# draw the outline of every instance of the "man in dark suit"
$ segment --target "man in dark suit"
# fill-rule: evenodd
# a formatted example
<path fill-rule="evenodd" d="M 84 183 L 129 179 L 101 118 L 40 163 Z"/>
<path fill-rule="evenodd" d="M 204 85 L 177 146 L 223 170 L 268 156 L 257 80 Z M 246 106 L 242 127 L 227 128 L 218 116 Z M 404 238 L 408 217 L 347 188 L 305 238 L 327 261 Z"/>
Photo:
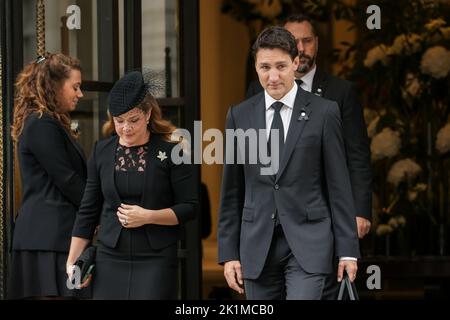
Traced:
<path fill-rule="evenodd" d="M 284 27 L 293 34 L 296 39 L 300 62 L 296 75 L 296 79 L 302 89 L 338 103 L 343 123 L 345 150 L 347 159 L 356 211 L 356 218 L 359 238 L 363 238 L 370 230 L 371 226 L 372 190 L 372 179 L 370 163 L 370 152 L 369 141 L 364 120 L 362 107 L 358 100 L 357 94 L 352 83 L 329 74 L 317 67 L 316 62 L 319 41 L 314 22 L 310 17 L 301 14 L 291 16 L 286 19 Z M 323 299 L 335 299 L 337 295 L 337 287 L 334 276 L 330 276 L 327 282 Z M 247 92 L 247 99 L 264 90 L 258 81 L 254 81 L 250 85 Z"/>
<path fill-rule="evenodd" d="M 327 100 L 305 91 L 296 84 L 294 74 L 300 64 L 295 39 L 291 33 L 280 27 L 271 27 L 262 32 L 253 46 L 256 70 L 261 84 L 265 90 L 229 110 L 227 117 L 227 161 L 224 167 L 218 233 L 219 263 L 224 264 L 224 273 L 229 286 L 240 293 L 245 292 L 248 299 L 321 299 L 326 275 L 332 273 L 334 256 L 339 257 L 338 278 L 342 279 L 344 269 L 348 273 L 351 280 L 355 279 L 359 252 L 354 203 L 345 156 L 341 119 L 337 103 Z M 280 159 L 272 175 L 264 175 L 267 163 L 260 157 L 256 163 L 246 163 L 245 159 L 255 154 L 254 145 L 267 146 L 272 160 Z M 239 132 L 251 137 L 253 131 L 260 131 L 259 139 L 243 145 L 239 142 Z M 235 132 L 235 137 L 229 137 L 229 132 Z"/>

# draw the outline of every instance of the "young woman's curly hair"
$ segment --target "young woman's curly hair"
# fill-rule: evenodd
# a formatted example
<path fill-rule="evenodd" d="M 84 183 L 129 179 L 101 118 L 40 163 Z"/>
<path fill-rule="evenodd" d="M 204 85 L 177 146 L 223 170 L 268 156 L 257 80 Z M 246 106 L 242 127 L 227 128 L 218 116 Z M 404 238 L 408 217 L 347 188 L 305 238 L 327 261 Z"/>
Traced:
<path fill-rule="evenodd" d="M 12 139 L 17 142 L 22 132 L 27 117 L 35 111 L 41 116 L 44 112 L 58 120 L 61 124 L 72 136 L 77 137 L 75 133 L 70 130 L 70 117 L 67 111 L 61 109 L 57 100 L 57 92 L 62 89 L 65 80 L 69 79 L 71 70 L 81 70 L 80 60 L 60 53 L 46 53 L 44 57 L 41 57 L 27 65 L 18 75 L 15 83 L 14 118 L 12 128 Z"/>

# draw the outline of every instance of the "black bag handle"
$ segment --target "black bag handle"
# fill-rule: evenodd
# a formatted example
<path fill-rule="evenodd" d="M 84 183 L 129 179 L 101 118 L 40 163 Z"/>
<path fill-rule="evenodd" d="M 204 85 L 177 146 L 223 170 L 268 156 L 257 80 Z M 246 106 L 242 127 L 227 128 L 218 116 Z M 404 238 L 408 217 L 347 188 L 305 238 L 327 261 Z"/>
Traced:
<path fill-rule="evenodd" d="M 347 288 L 349 300 L 359 300 L 359 296 L 358 296 L 355 284 L 351 282 L 348 275 L 346 271 L 344 269 L 344 274 L 343 278 L 341 282 L 338 296 L 337 300 L 343 300 L 344 292 L 345 292 L 345 288 Z"/>

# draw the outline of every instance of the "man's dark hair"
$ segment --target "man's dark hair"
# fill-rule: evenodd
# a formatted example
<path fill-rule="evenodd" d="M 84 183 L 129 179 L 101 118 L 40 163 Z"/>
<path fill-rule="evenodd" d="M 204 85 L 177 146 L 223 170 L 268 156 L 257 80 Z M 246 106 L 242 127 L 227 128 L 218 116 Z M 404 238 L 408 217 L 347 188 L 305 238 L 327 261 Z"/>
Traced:
<path fill-rule="evenodd" d="M 312 27 L 312 31 L 315 36 L 318 36 L 317 29 L 315 23 L 315 21 L 309 16 L 305 14 L 297 13 L 299 14 L 293 14 L 284 19 L 282 24 L 283 26 L 287 24 L 288 23 L 297 23 L 308 22 Z"/>
<path fill-rule="evenodd" d="M 262 31 L 255 42 L 252 48 L 252 53 L 255 62 L 256 60 L 256 55 L 259 49 L 280 49 L 284 51 L 290 55 L 293 61 L 298 55 L 298 51 L 295 38 L 291 33 L 282 27 L 278 26 L 272 26 L 274 27 L 269 27 Z"/>

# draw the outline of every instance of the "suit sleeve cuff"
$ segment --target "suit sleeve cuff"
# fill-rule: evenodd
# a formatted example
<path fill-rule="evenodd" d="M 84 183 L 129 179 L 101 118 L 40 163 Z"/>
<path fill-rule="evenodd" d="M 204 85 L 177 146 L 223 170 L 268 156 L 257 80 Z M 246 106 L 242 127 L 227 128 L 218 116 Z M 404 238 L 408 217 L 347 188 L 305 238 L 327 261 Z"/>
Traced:
<path fill-rule="evenodd" d="M 340 256 L 339 261 L 356 261 L 359 259 L 352 257 L 341 257 Z"/>

